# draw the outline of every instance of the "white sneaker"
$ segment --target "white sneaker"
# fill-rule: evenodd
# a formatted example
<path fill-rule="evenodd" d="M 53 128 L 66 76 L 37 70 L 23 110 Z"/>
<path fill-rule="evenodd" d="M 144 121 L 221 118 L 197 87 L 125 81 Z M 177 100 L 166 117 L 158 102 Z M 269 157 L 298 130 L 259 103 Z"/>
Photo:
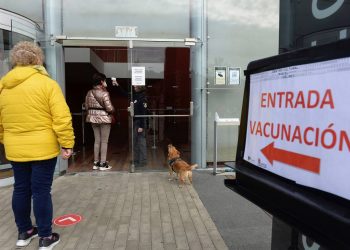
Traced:
<path fill-rule="evenodd" d="M 108 170 L 110 170 L 112 167 L 107 163 L 109 162 L 105 162 L 101 164 L 99 168 L 99 170 L 103 171 Z"/>
<path fill-rule="evenodd" d="M 93 170 L 98 170 L 100 166 L 100 162 L 96 161 L 94 161 Z"/>
<path fill-rule="evenodd" d="M 40 238 L 39 241 L 39 250 L 52 250 L 60 241 L 60 237 L 58 233 L 52 233 L 52 234 L 51 238 Z"/>
<path fill-rule="evenodd" d="M 26 232 L 19 234 L 18 235 L 18 239 L 15 246 L 22 247 L 28 246 L 32 239 L 38 236 L 38 232 L 37 227 L 34 227 L 32 232 L 29 234 Z"/>

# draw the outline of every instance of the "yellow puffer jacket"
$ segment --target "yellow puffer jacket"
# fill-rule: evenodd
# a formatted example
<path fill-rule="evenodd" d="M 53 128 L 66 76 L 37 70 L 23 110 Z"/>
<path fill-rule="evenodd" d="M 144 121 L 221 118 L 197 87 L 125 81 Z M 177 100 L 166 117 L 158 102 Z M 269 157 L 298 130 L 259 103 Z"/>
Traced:
<path fill-rule="evenodd" d="M 4 144 L 7 159 L 11 161 L 25 162 L 30 161 L 50 159 L 57 156 L 60 152 L 60 146 L 67 148 L 73 148 L 74 144 L 74 137 L 71 114 L 61 90 L 58 84 L 49 77 L 44 67 L 40 66 L 17 66 L 3 77 L 0 81 L 0 142 Z"/>

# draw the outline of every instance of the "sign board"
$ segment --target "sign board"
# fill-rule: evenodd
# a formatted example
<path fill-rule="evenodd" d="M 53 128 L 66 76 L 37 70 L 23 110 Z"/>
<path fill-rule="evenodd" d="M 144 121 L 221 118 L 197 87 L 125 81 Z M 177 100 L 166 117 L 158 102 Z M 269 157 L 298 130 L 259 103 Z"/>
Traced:
<path fill-rule="evenodd" d="M 115 26 L 115 37 L 120 38 L 137 38 L 138 36 L 138 27 L 136 26 Z"/>
<path fill-rule="evenodd" d="M 215 67 L 215 84 L 218 85 L 225 85 L 226 83 L 226 67 Z"/>
<path fill-rule="evenodd" d="M 341 27 L 346 27 L 349 25 L 348 16 L 349 10 L 350 12 L 349 0 L 335 0 L 331 1 L 327 0 L 313 0 L 311 1 L 297 1 L 293 2 L 293 9 L 292 13 L 297 13 L 299 14 L 292 17 L 295 19 L 295 27 L 297 35 L 305 35 L 324 30 Z"/>
<path fill-rule="evenodd" d="M 240 68 L 235 68 L 229 67 L 228 78 L 228 84 L 231 85 L 239 85 L 240 81 Z"/>
<path fill-rule="evenodd" d="M 334 42 L 345 38 L 349 38 L 349 32 L 348 28 L 349 24 L 350 0 L 308 0 L 306 1 L 280 1 L 280 27 L 279 46 L 282 51 L 286 51 Z"/>
<path fill-rule="evenodd" d="M 132 85 L 141 86 L 145 86 L 145 67 L 132 67 Z"/>
<path fill-rule="evenodd" d="M 82 219 L 82 217 L 80 215 L 76 214 L 68 214 L 57 217 L 53 221 L 53 223 L 58 226 L 63 226 L 61 227 L 70 226 L 79 223 Z"/>
<path fill-rule="evenodd" d="M 257 73 L 250 75 L 249 111 L 248 115 L 246 141 L 244 159 L 254 165 L 289 179 L 296 181 L 296 183 L 326 191 L 350 200 L 350 169 L 349 165 L 350 159 L 350 120 L 349 111 L 350 101 L 349 97 L 350 77 L 350 57 L 288 67 Z"/>

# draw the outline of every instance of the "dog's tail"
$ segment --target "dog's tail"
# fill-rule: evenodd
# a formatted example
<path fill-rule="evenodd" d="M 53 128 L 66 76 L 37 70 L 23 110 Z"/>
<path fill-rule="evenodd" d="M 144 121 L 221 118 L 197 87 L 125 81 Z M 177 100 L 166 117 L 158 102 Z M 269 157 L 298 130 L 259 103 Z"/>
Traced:
<path fill-rule="evenodd" d="M 191 170 L 193 170 L 198 167 L 198 164 L 195 164 L 191 165 Z"/>

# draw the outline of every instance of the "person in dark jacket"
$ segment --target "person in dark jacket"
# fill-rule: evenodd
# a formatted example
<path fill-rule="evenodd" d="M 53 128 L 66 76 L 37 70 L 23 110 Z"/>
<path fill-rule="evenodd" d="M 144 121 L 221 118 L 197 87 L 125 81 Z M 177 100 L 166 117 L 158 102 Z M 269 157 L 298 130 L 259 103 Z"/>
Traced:
<path fill-rule="evenodd" d="M 139 115 L 148 115 L 148 106 L 147 99 L 146 90 L 145 86 L 133 86 L 134 91 L 133 95 L 129 95 L 118 83 L 115 78 L 112 78 L 112 85 L 118 87 L 119 91 L 123 96 L 127 96 L 132 99 L 131 101 L 134 107 L 133 128 L 133 141 L 134 159 L 134 163 L 136 167 L 142 167 L 147 165 L 147 150 L 146 137 L 147 121 L 147 117 L 136 117 Z"/>
<path fill-rule="evenodd" d="M 144 86 L 134 86 L 134 93 L 133 97 L 134 109 L 134 118 L 133 123 L 134 121 L 133 129 L 134 129 L 133 133 L 134 137 L 134 164 L 138 167 L 142 167 L 147 165 L 147 152 L 146 137 L 147 121 L 147 117 L 136 117 L 139 115 L 147 115 L 148 113 L 147 99 Z"/>

